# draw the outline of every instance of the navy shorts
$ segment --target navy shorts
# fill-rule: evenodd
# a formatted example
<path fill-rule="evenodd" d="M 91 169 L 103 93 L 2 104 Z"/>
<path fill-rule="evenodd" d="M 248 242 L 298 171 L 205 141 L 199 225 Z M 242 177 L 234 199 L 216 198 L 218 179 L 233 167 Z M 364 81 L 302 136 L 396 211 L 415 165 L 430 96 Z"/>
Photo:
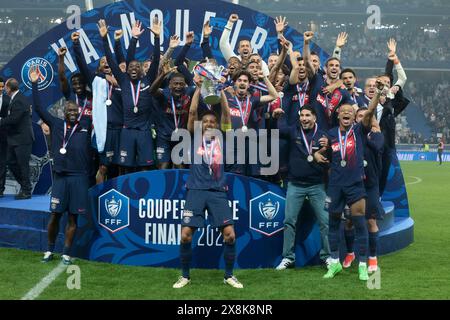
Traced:
<path fill-rule="evenodd" d="M 126 128 L 121 129 L 120 144 L 119 165 L 127 167 L 139 167 L 150 166 L 154 164 L 154 152 L 152 135 L 150 130 L 141 130 Z"/>
<path fill-rule="evenodd" d="M 362 199 L 367 197 L 365 189 L 363 182 L 359 182 L 349 186 L 343 186 L 329 185 L 327 193 L 328 213 L 342 213 L 346 204 L 349 206 Z"/>
<path fill-rule="evenodd" d="M 186 201 L 183 212 L 182 226 L 186 226 L 198 228 L 204 227 L 206 218 L 205 210 L 208 210 L 208 220 L 212 228 L 228 226 L 227 225 L 234 225 L 232 210 L 228 202 L 227 196 L 226 192 L 206 190 L 188 190 L 186 197 Z"/>
<path fill-rule="evenodd" d="M 65 175 L 54 173 L 53 178 L 53 182 L 51 196 L 50 211 L 56 213 L 63 213 L 67 211 L 72 214 L 83 214 L 87 212 L 88 204 L 89 177 L 80 175 Z"/>
<path fill-rule="evenodd" d="M 383 220 L 383 217 L 385 213 L 380 201 L 379 190 L 379 186 L 377 185 L 375 186 L 366 188 L 367 197 L 366 202 L 366 219 L 370 219 Z"/>
<path fill-rule="evenodd" d="M 170 138 L 165 138 L 159 135 L 158 134 L 156 141 L 156 155 L 158 163 L 168 162 L 172 162 L 171 156 L 172 150 L 175 146 L 181 142 L 182 141 L 171 141 Z M 179 152 L 179 157 L 183 158 L 183 152 Z"/>
<path fill-rule="evenodd" d="M 120 145 L 121 133 L 121 128 L 117 129 L 112 129 L 108 128 L 106 138 L 104 150 L 100 155 L 99 153 L 100 159 L 100 164 L 107 166 L 113 164 L 119 164 Z"/>

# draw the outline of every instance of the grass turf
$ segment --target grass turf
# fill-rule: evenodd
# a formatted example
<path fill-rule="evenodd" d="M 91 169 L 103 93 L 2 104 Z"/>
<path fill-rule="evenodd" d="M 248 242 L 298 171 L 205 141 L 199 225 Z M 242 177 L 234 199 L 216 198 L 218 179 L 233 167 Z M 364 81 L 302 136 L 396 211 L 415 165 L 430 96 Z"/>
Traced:
<path fill-rule="evenodd" d="M 444 191 L 450 187 L 450 164 L 439 165 L 429 162 L 403 162 L 402 166 L 407 186 L 411 213 L 415 223 L 415 242 L 404 250 L 378 258 L 381 269 L 381 290 L 369 290 L 365 282 L 358 280 L 356 264 L 330 280 L 321 279 L 326 269 L 320 266 L 286 270 L 281 272 L 268 269 L 246 270 L 236 270 L 235 274 L 244 285 L 244 290 L 234 289 L 222 283 L 223 271 L 194 269 L 191 273 L 192 283 L 183 289 L 171 289 L 179 274 L 179 270 L 173 269 L 123 266 L 78 260 L 76 262 L 81 271 L 81 290 L 67 290 L 66 282 L 70 274 L 62 273 L 37 299 L 214 299 L 226 300 L 237 299 L 376 299 L 450 299 L 450 274 L 447 267 L 450 263 L 449 249 L 450 245 L 450 197 L 445 196 Z M 58 259 L 48 264 L 39 263 L 42 253 L 2 248 L 0 252 L 0 299 L 19 299 L 59 263 Z"/>

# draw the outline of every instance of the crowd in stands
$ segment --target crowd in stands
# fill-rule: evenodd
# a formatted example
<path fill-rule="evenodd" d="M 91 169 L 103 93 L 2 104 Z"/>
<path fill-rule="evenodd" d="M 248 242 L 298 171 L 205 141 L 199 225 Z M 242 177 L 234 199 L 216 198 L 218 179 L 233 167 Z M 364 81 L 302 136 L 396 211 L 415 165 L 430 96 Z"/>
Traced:
<path fill-rule="evenodd" d="M 365 64 L 382 60 L 385 56 L 385 48 L 382 46 L 376 46 L 373 44 L 386 43 L 390 37 L 395 37 L 400 44 L 399 53 L 405 63 L 420 62 L 434 62 L 438 63 L 450 60 L 450 43 L 448 40 L 450 34 L 450 30 L 435 32 L 430 30 L 440 30 L 438 25 L 434 26 L 428 26 L 425 32 L 419 24 L 413 27 L 405 25 L 400 25 L 391 29 L 368 30 L 366 26 L 352 26 L 346 25 L 346 27 L 337 28 L 333 26 L 326 28 L 320 28 L 317 33 L 318 44 L 327 47 L 333 46 L 338 33 L 344 31 L 348 33 L 351 39 L 343 56 L 343 62 L 348 61 L 361 61 Z"/>
<path fill-rule="evenodd" d="M 408 89 L 412 97 L 415 97 L 417 104 L 422 108 L 424 115 L 433 131 L 433 137 L 437 133 L 442 133 L 446 142 L 450 140 L 450 83 L 447 81 L 428 81 L 421 84 L 411 83 Z"/>
<path fill-rule="evenodd" d="M 23 18 L 19 19 L 4 16 L 0 18 L 0 62 L 4 63 L 8 61 L 12 58 L 40 35 L 44 33 L 54 26 L 55 24 L 50 23 L 51 18 L 29 19 L 24 20 Z"/>

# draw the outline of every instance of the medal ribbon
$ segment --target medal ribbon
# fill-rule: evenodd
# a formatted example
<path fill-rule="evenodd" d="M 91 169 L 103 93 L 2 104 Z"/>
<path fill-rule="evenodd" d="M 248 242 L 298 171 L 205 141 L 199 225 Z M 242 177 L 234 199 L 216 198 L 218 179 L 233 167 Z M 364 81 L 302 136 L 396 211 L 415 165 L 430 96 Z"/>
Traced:
<path fill-rule="evenodd" d="M 306 98 L 306 94 L 307 88 L 309 84 L 309 82 L 308 80 L 300 87 L 298 83 L 297 86 L 298 96 L 300 109 L 304 106 L 304 102 Z"/>
<path fill-rule="evenodd" d="M 306 148 L 308 152 L 308 155 L 312 155 L 312 144 L 315 136 L 317 132 L 318 127 L 316 123 L 315 125 L 314 132 L 310 142 L 309 144 L 308 141 L 303 129 L 302 127 L 301 129 L 302 137 Z"/>
<path fill-rule="evenodd" d="M 177 120 L 176 110 L 176 106 L 173 98 L 171 95 L 171 104 L 173 113 L 175 128 L 178 129 L 180 118 L 181 120 L 181 115 Z"/>
<path fill-rule="evenodd" d="M 353 130 L 353 124 L 349 131 L 346 131 L 345 137 L 344 140 L 344 147 L 342 147 L 342 136 L 340 128 L 338 126 L 338 130 L 339 148 L 341 156 L 341 160 L 346 160 L 347 143 L 348 137 L 352 134 Z"/>
<path fill-rule="evenodd" d="M 137 107 L 139 101 L 140 93 L 140 87 L 141 81 L 138 82 L 137 87 L 137 91 L 134 87 L 133 83 L 130 81 L 132 96 L 134 107 Z"/>
<path fill-rule="evenodd" d="M 87 104 L 88 101 L 86 97 L 84 100 L 82 109 L 79 115 L 77 121 L 77 125 L 78 123 L 81 119 L 85 111 Z M 78 96 L 76 94 L 76 104 L 80 107 Z"/>
<path fill-rule="evenodd" d="M 247 96 L 247 99 L 245 111 L 245 115 L 244 116 L 243 108 L 241 104 L 241 103 L 237 97 L 238 96 L 235 96 L 235 100 L 239 108 L 241 116 L 243 126 L 246 126 L 245 119 L 247 118 L 249 103 L 250 105 L 250 98 L 251 97 Z"/>
<path fill-rule="evenodd" d="M 207 144 L 204 136 L 203 138 L 203 147 L 208 165 L 210 170 L 213 172 L 213 167 L 214 151 L 216 143 L 215 140 L 210 141 L 210 153 L 208 157 L 208 153 Z"/>
<path fill-rule="evenodd" d="M 65 120 L 64 123 L 64 133 L 62 149 L 66 149 L 67 146 L 73 134 L 76 130 L 78 126 L 78 120 L 77 122 L 72 129 L 70 134 L 66 142 L 67 128 L 67 124 Z"/>

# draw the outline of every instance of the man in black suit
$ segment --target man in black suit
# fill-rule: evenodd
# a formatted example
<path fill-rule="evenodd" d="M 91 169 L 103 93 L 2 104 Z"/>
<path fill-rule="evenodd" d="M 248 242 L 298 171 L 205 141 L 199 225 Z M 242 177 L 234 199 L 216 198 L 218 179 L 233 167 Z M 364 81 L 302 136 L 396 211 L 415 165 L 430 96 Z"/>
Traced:
<path fill-rule="evenodd" d="M 384 136 L 384 148 L 382 156 L 382 169 L 379 186 L 380 190 L 380 196 L 382 195 L 386 187 L 390 167 L 392 160 L 396 155 L 395 134 L 396 136 L 396 123 L 395 119 L 399 114 L 403 112 L 410 102 L 404 95 L 403 91 L 407 78 L 399 59 L 396 54 L 396 42 L 394 39 L 390 39 L 388 46 L 390 50 L 388 62 L 386 66 L 386 74 L 381 76 L 381 79 L 390 89 L 387 96 L 381 98 L 379 107 L 376 115 L 382 132 Z M 393 85 L 393 71 L 394 67 L 398 76 L 397 82 Z"/>
<path fill-rule="evenodd" d="M 5 189 L 6 178 L 7 164 L 7 133 L 6 128 L 0 127 L 0 197 L 2 197 Z M 0 77 L 0 118 L 6 118 L 8 113 L 8 109 L 10 98 L 3 92 L 4 88 L 4 79 Z"/>
<path fill-rule="evenodd" d="M 21 186 L 21 190 L 16 196 L 16 200 L 31 198 L 32 187 L 30 177 L 30 168 L 29 163 L 31 156 L 32 146 L 34 139 L 31 117 L 31 107 L 25 96 L 19 90 L 19 82 L 12 78 L 7 80 L 5 87 L 5 91 L 11 99 L 9 104 L 7 117 L 0 119 L 0 128 L 5 128 L 7 131 L 7 163 L 16 180 Z"/>

